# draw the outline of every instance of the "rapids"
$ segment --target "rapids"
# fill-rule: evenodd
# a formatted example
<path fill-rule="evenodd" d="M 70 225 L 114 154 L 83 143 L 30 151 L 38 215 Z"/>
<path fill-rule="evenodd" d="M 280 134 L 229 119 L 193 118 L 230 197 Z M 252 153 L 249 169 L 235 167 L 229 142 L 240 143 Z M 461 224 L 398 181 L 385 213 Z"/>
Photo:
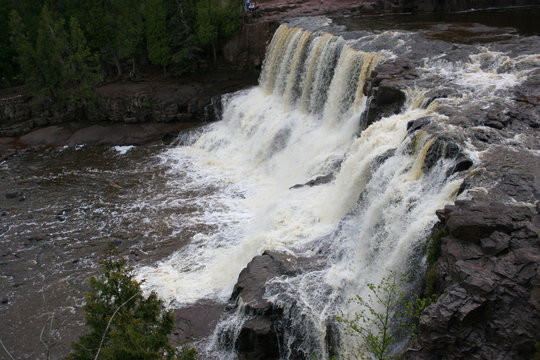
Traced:
<path fill-rule="evenodd" d="M 177 146 L 94 148 L 90 147 L 68 148 L 41 154 L 31 152 L 0 164 L 2 186 L 14 189 L 15 198 L 2 198 L 0 238 L 2 260 L 0 316 L 8 322 L 0 331 L 1 342 L 18 358 L 35 358 L 44 352 L 40 339 L 61 344 L 54 349 L 59 357 L 69 352 L 68 343 L 81 333 L 82 308 L 86 277 L 95 274 L 104 239 L 119 245 L 120 253 L 137 264 L 137 275 L 147 292 L 153 290 L 172 308 L 188 307 L 204 299 L 226 304 L 241 271 L 256 256 L 270 249 L 294 258 L 309 259 L 313 264 L 297 275 L 274 277 L 265 285 L 266 297 L 288 317 L 281 350 L 281 358 L 324 358 L 328 353 L 326 339 L 329 324 L 338 312 L 353 313 L 356 309 L 347 299 L 366 294 L 366 282 L 376 282 L 390 271 L 412 275 L 407 291 L 418 291 L 425 268 L 424 244 L 436 219 L 435 211 L 456 199 L 465 172 L 450 174 L 456 159 L 442 159 L 426 168 L 425 158 L 437 135 L 451 137 L 477 166 L 488 145 L 472 138 L 471 129 L 461 128 L 457 119 L 464 113 L 498 107 L 512 107 L 510 94 L 538 75 L 540 60 L 537 37 L 498 29 L 490 38 L 490 27 L 477 42 L 461 42 L 433 36 L 445 32 L 439 27 L 432 29 L 373 30 L 353 25 L 351 19 L 312 18 L 295 20 L 279 27 L 269 46 L 258 86 L 223 96 L 223 119 L 180 137 Z M 369 101 L 363 91 L 366 78 L 378 64 L 407 58 L 420 75 L 406 91 L 406 102 L 399 112 L 368 125 L 362 118 Z M 233 310 L 224 313 L 213 334 L 196 343 L 202 358 L 237 359 L 233 343 L 243 323 L 251 317 L 242 304 L 234 304 Z M 530 138 L 508 136 L 505 144 L 519 151 L 529 151 Z M 408 122 L 429 117 L 430 131 L 407 132 Z M 458 195 L 464 198 L 490 189 L 472 188 Z M 301 186 L 321 176 L 332 180 L 313 186 Z M 342 336 L 342 344 L 346 349 L 352 340 Z"/>

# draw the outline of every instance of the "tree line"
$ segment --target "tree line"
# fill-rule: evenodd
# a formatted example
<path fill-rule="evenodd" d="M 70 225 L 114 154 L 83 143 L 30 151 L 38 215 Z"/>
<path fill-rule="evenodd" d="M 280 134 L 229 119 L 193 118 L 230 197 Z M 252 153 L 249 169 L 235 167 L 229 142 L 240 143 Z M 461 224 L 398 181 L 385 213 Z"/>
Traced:
<path fill-rule="evenodd" d="M 76 101 L 86 100 L 97 84 L 108 78 L 134 77 L 142 66 L 148 63 L 161 67 L 164 77 L 171 73 L 178 75 L 197 70 L 202 61 L 210 57 L 217 58 L 217 45 L 233 35 L 242 25 L 242 0 L 16 0 L 0 0 L 0 60 L 2 87 L 10 86 L 15 82 L 24 82 L 34 95 L 45 96 L 58 100 L 69 97 Z"/>

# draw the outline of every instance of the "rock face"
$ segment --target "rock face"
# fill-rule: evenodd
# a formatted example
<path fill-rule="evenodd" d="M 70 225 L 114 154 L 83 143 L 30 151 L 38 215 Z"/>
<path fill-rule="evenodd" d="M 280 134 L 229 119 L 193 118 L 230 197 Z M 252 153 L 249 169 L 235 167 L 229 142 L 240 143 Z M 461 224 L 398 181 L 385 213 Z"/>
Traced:
<path fill-rule="evenodd" d="M 280 309 L 276 309 L 264 296 L 267 281 L 274 277 L 282 275 L 292 275 L 297 271 L 295 261 L 278 252 L 268 251 L 256 257 L 243 269 L 233 290 L 231 301 L 240 304 L 245 307 L 245 312 L 252 318 L 244 323 L 234 346 L 239 353 L 239 359 L 255 359 L 259 360 L 268 359 L 275 359 L 279 357 L 280 339 L 280 332 L 275 328 L 281 315 Z"/>
<path fill-rule="evenodd" d="M 455 205 L 446 207 L 436 213 L 449 235 L 442 238 L 441 256 L 436 263 L 435 289 L 439 295 L 438 301 L 427 309 L 419 323 L 420 348 L 407 353 L 407 359 L 531 359 L 534 353 L 535 342 L 540 340 L 540 256 L 540 217 L 537 209 L 491 202 L 457 201 Z"/>
<path fill-rule="evenodd" d="M 88 122 L 94 124 L 106 124 L 179 123 L 212 121 L 215 114 L 204 110 L 206 106 L 216 102 L 219 96 L 257 83 L 256 75 L 240 70 L 237 64 L 231 65 L 219 63 L 195 79 L 188 78 L 173 80 L 164 80 L 160 78 L 150 78 L 138 81 L 115 82 L 104 85 L 97 89 L 99 101 L 95 108 L 75 108 L 68 102 L 60 106 L 51 102 L 44 102 L 39 105 L 32 104 L 31 99 L 22 95 L 0 100 L 0 137 L 15 137 L 24 135 L 35 129 L 74 122 Z M 263 54 L 266 48 L 262 48 Z"/>
<path fill-rule="evenodd" d="M 247 67 L 261 67 L 266 53 L 266 48 L 270 42 L 275 31 L 280 24 L 276 21 L 265 21 L 267 22 L 248 23 L 244 24 L 241 32 L 225 44 L 223 51 L 225 57 L 229 62 L 238 64 Z"/>
<path fill-rule="evenodd" d="M 412 70 L 407 62 L 389 62 L 378 65 L 372 72 L 371 75 L 367 78 L 363 89 L 364 95 L 368 97 L 368 101 L 365 111 L 362 116 L 360 130 L 365 129 L 374 122 L 382 118 L 390 115 L 399 113 L 404 105 L 406 97 L 404 90 L 410 82 L 417 78 L 417 74 Z"/>

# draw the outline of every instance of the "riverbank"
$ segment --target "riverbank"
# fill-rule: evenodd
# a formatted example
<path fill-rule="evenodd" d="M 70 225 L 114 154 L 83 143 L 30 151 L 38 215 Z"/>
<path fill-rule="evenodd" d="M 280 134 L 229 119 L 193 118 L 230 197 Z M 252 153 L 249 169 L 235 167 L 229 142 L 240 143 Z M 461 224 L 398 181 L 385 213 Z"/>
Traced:
<path fill-rule="evenodd" d="M 91 110 L 73 108 L 68 104 L 60 106 L 50 103 L 35 105 L 30 97 L 22 93 L 5 94 L 0 115 L 0 150 L 2 154 L 1 160 L 18 149 L 40 146 L 48 146 L 55 147 L 81 145 L 138 145 L 152 143 L 169 137 L 181 130 L 214 120 L 216 116 L 212 98 L 257 84 L 258 70 L 245 70 L 223 61 L 210 66 L 206 72 L 179 78 L 164 79 L 159 75 L 150 73 L 142 74 L 137 80 L 109 82 L 96 89 L 100 103 Z"/>

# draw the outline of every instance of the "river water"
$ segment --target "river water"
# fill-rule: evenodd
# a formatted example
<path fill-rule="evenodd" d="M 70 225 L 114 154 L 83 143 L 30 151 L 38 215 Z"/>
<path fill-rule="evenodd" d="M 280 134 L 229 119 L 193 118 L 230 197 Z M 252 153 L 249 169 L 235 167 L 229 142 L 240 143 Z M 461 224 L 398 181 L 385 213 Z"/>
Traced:
<path fill-rule="evenodd" d="M 440 160 L 428 168 L 423 164 L 434 137 L 427 132 L 407 133 L 407 122 L 429 117 L 440 133 L 457 140 L 463 152 L 478 165 L 487 145 L 473 139 L 448 116 L 448 108 L 460 109 L 460 114 L 501 106 L 512 109 L 516 90 L 538 81 L 540 60 L 539 28 L 510 20 L 515 13 L 520 20 L 539 15 L 536 9 L 458 14 L 449 18 L 375 17 L 365 20 L 316 18 L 295 20 L 279 28 L 268 51 L 258 86 L 224 97 L 223 120 L 181 135 L 175 146 L 155 145 L 132 147 L 80 147 L 28 152 L 0 163 L 0 280 L 1 358 L 6 358 L 5 348 L 16 359 L 45 358 L 48 347 L 53 360 L 69 353 L 69 344 L 84 331 L 81 307 L 88 277 L 97 273 L 100 253 L 110 241 L 135 266 L 146 290 L 155 290 L 171 308 L 185 307 L 204 299 L 226 304 L 239 274 L 252 258 L 267 250 L 278 250 L 292 257 L 315 258 L 319 265 L 296 276 L 275 278 L 267 284 L 267 297 L 285 310 L 293 302 L 301 309 L 297 322 L 291 310 L 290 327 L 286 333 L 282 357 L 324 357 L 326 325 L 340 310 L 354 312 L 347 298 L 366 292 L 365 281 L 376 281 L 390 270 L 420 276 L 425 269 L 422 249 L 432 225 L 436 222 L 435 211 L 456 198 L 464 173 L 448 175 L 455 159 Z M 378 63 L 407 58 L 420 74 L 399 114 L 384 118 L 368 127 L 361 121 L 367 100 L 362 92 L 365 78 Z M 221 343 L 219 331 L 197 344 L 202 355 L 209 358 L 237 358 L 231 344 Z M 238 311 L 223 317 L 217 329 L 235 332 L 250 315 Z M 505 144 L 519 151 L 537 151 L 534 134 L 516 139 L 510 134 Z M 333 180 L 317 186 L 292 187 L 331 173 Z M 459 197 L 488 189 L 469 189 Z M 438 99 L 431 102 L 432 91 L 438 91 Z M 493 22 L 498 15 L 506 20 Z M 409 286 L 418 288 L 418 280 Z"/>

